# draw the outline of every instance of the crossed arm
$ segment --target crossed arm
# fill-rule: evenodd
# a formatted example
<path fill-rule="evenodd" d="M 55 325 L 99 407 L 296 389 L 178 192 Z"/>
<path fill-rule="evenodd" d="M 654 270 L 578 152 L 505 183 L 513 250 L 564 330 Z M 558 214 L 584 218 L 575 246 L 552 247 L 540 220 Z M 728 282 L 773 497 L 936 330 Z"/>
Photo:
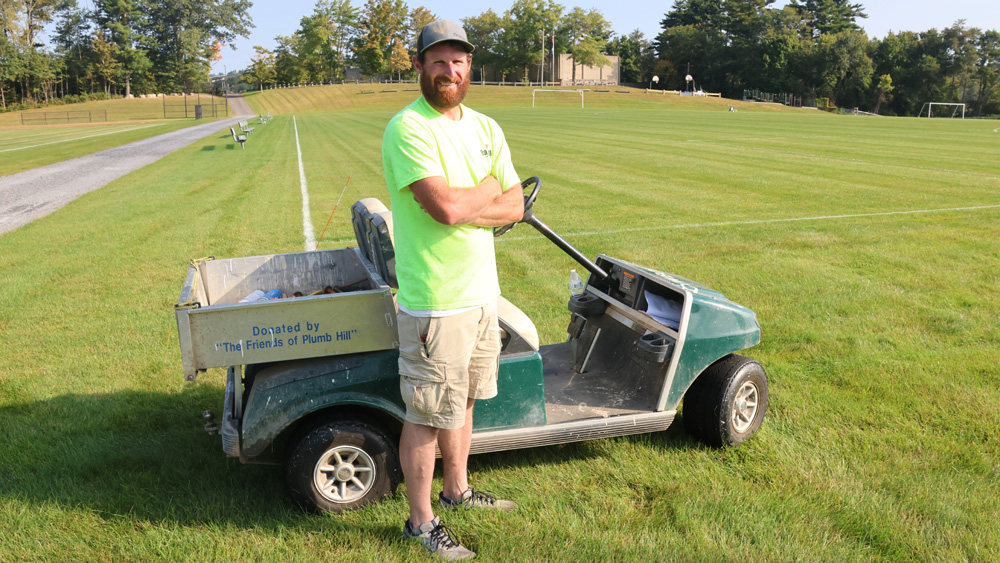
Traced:
<path fill-rule="evenodd" d="M 521 220 L 524 212 L 523 203 L 523 193 L 519 183 L 504 191 L 496 178 L 489 175 L 475 187 L 467 188 L 455 188 L 448 185 L 446 179 L 440 176 L 431 177 L 416 181 L 410 187 L 415 199 L 420 205 L 435 221 L 447 225 L 471 224 L 480 227 L 491 227 L 500 226 Z"/>

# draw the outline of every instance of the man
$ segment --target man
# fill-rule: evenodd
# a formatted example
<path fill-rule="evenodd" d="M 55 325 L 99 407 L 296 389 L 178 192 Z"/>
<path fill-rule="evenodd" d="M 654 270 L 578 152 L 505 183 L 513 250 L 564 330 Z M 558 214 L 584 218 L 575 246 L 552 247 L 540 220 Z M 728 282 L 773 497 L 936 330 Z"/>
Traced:
<path fill-rule="evenodd" d="M 422 96 L 393 117 L 385 130 L 382 148 L 384 169 L 392 207 L 395 237 L 398 313 L 400 389 L 407 409 L 400 443 L 400 459 L 406 484 L 410 511 L 403 533 L 418 540 L 435 556 L 447 559 L 467 559 L 476 555 L 455 541 L 433 511 L 431 495 L 436 445 L 440 448 L 443 466 L 443 490 L 438 497 L 440 508 L 494 508 L 511 511 L 516 505 L 469 488 L 467 470 L 475 400 L 495 397 L 500 341 L 495 308 L 499 290 L 491 228 L 523 219 L 523 195 L 503 133 L 495 121 L 461 104 L 469 88 L 473 46 L 462 27 L 450 21 L 438 20 L 421 29 L 413 62 L 419 73 Z"/>

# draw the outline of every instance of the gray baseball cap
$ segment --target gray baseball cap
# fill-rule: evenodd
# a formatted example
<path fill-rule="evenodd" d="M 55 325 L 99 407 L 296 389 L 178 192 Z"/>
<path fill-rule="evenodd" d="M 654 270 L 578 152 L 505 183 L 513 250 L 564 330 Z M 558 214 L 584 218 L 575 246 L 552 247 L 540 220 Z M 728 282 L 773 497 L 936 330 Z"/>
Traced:
<path fill-rule="evenodd" d="M 463 27 L 456 23 L 443 19 L 439 19 L 424 26 L 417 39 L 417 54 L 422 54 L 425 50 L 434 45 L 442 42 L 453 41 L 463 44 L 471 54 L 476 48 L 468 40 L 466 32 Z"/>

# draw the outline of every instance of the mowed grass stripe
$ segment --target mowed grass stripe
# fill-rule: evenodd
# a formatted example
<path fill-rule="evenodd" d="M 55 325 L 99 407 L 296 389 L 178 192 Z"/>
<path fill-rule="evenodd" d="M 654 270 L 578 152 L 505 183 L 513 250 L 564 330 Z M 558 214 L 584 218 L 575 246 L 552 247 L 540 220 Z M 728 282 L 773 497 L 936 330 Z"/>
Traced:
<path fill-rule="evenodd" d="M 88 132 L 88 134 L 78 134 L 68 138 L 60 138 L 56 136 L 50 136 L 38 139 L 21 139 L 21 143 L 34 143 L 21 146 L 15 146 L 10 148 L 0 149 L 0 153 L 13 151 L 30 149 L 59 143 L 79 141 L 107 135 L 111 135 L 123 132 L 159 126 L 163 124 L 152 124 L 113 129 L 109 131 L 99 132 Z"/>
<path fill-rule="evenodd" d="M 15 129 L 7 130 L 0 141 L 0 149 L 7 150 L 21 148 L 28 145 L 55 140 L 60 140 L 98 133 L 114 132 L 132 129 L 136 125 L 98 125 L 70 127 L 51 127 L 28 129 Z"/>

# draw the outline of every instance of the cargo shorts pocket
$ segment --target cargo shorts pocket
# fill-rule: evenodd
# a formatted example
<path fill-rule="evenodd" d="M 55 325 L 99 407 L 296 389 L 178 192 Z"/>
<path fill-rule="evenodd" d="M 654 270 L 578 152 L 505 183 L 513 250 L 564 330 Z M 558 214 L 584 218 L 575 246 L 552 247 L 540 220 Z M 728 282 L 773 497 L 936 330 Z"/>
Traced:
<path fill-rule="evenodd" d="M 444 371 L 446 366 L 442 365 L 436 366 L 431 364 L 426 366 L 428 369 L 419 370 L 419 374 L 403 372 L 400 376 L 400 391 L 404 402 L 408 408 L 414 412 L 425 416 L 438 415 L 448 415 L 445 411 L 449 408 L 448 387 Z M 433 373 L 439 369 L 440 373 Z"/>

